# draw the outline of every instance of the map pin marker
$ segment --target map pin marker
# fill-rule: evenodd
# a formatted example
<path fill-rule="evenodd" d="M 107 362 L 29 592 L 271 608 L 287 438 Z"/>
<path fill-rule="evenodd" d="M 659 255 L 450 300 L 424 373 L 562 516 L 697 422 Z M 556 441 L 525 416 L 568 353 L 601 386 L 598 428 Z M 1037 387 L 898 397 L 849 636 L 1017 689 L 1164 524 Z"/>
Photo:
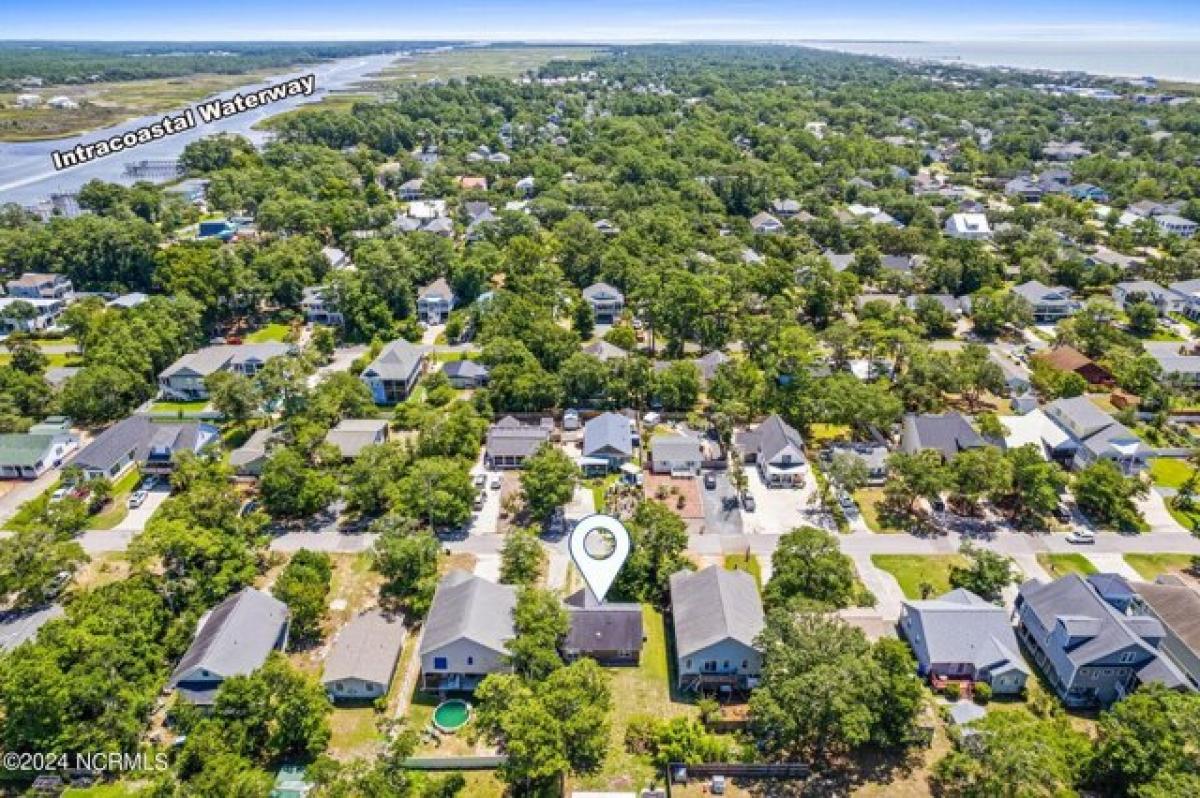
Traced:
<path fill-rule="evenodd" d="M 631 547 L 631 540 L 628 531 L 618 519 L 602 514 L 594 514 L 580 520 L 570 534 L 568 546 L 571 557 L 597 601 L 602 602 L 629 554 Z"/>

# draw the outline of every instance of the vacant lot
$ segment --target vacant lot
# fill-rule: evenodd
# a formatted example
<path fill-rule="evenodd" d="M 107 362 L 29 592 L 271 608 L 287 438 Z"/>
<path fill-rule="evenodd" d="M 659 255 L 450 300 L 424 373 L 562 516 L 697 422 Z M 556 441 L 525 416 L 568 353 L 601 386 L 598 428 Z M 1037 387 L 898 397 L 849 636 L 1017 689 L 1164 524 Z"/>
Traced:
<path fill-rule="evenodd" d="M 1146 580 L 1152 582 L 1160 575 L 1166 573 L 1179 573 L 1189 570 L 1192 564 L 1192 555 L 1164 553 L 1160 554 L 1146 553 L 1132 553 L 1125 555 L 1126 562 L 1133 568 Z"/>
<path fill-rule="evenodd" d="M 922 585 L 928 585 L 930 597 L 940 595 L 950 590 L 949 577 L 950 569 L 956 565 L 966 565 L 966 559 L 959 555 L 880 555 L 872 555 L 872 562 L 878 567 L 892 574 L 897 580 L 906 597 L 910 599 L 923 599 Z"/>
<path fill-rule="evenodd" d="M 1097 569 L 1084 555 L 1076 553 L 1044 554 L 1037 554 L 1037 562 L 1055 579 L 1073 573 L 1087 575 L 1096 573 Z"/>

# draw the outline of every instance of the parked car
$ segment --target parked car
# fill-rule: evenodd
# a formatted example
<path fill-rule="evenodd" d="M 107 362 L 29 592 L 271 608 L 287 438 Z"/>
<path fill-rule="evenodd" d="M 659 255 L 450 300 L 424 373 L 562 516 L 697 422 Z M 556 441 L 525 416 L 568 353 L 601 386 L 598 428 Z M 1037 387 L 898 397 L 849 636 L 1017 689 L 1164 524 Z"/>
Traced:
<path fill-rule="evenodd" d="M 144 490 L 136 490 L 128 499 L 127 504 L 129 508 L 134 509 L 140 507 L 148 497 L 148 492 Z"/>
<path fill-rule="evenodd" d="M 747 512 L 751 512 L 755 511 L 756 505 L 755 501 L 752 495 L 745 491 L 741 496 L 742 506 Z"/>
<path fill-rule="evenodd" d="M 1066 538 L 1069 543 L 1080 545 L 1091 545 L 1095 543 L 1095 532 L 1085 529 L 1076 529 Z"/>
<path fill-rule="evenodd" d="M 707 489 L 712 490 L 716 488 L 717 483 L 715 474 L 709 472 L 704 475 L 704 487 Z"/>

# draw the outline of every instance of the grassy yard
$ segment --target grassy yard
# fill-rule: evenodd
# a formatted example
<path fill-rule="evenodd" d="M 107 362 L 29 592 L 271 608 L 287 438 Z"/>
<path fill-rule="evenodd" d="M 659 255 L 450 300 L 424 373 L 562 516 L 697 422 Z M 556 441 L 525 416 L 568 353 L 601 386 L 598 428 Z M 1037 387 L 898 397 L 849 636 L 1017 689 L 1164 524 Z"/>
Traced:
<path fill-rule="evenodd" d="M 1178 488 L 1183 485 L 1194 472 L 1194 468 L 1185 460 L 1176 458 L 1155 458 L 1150 461 L 1150 474 L 1156 486 L 1172 488 Z"/>
<path fill-rule="evenodd" d="M 1131 553 L 1125 555 L 1126 562 L 1133 568 L 1147 581 L 1152 582 L 1160 575 L 1166 573 L 1175 573 L 1189 569 L 1192 562 L 1192 556 L 1187 554 L 1160 553 Z"/>
<path fill-rule="evenodd" d="M 882 488 L 863 488 L 854 492 L 853 497 L 858 505 L 861 514 L 865 523 L 872 532 L 883 534 L 899 534 L 902 530 L 883 526 L 877 506 L 883 501 L 884 495 Z"/>
<path fill-rule="evenodd" d="M 949 576 L 951 567 L 966 565 L 966 559 L 959 555 L 892 555 L 878 554 L 871 558 L 874 565 L 892 574 L 897 580 L 906 597 L 910 599 L 922 599 L 921 585 L 927 583 L 932 587 L 931 596 L 941 595 L 950 589 Z"/>
<path fill-rule="evenodd" d="M 608 668 L 614 707 L 610 717 L 610 740 L 608 754 L 599 772 L 572 780 L 570 787 L 579 790 L 619 790 L 634 791 L 636 787 L 647 785 L 656 774 L 650 764 L 641 757 L 626 752 L 624 742 L 626 730 L 631 719 L 639 715 L 668 718 L 680 715 L 697 715 L 698 711 L 694 704 L 673 700 L 671 692 L 671 672 L 666 626 L 663 616 L 652 608 L 643 605 L 643 626 L 646 639 L 639 666 L 635 668 Z"/>
<path fill-rule="evenodd" d="M 753 555 L 746 556 L 734 554 L 732 555 L 726 555 L 724 559 L 724 567 L 728 570 L 741 570 L 750 573 L 754 578 L 760 592 L 763 587 L 763 583 L 760 563 L 757 557 Z"/>
<path fill-rule="evenodd" d="M 261 328 L 245 336 L 244 341 L 248 343 L 284 342 L 289 334 L 291 329 L 289 325 L 281 323 L 269 323 Z"/>
<path fill-rule="evenodd" d="M 1097 573 L 1097 569 L 1084 555 L 1076 553 L 1069 553 L 1053 554 L 1043 553 L 1037 555 L 1037 562 L 1055 579 L 1073 573 L 1085 575 Z"/>

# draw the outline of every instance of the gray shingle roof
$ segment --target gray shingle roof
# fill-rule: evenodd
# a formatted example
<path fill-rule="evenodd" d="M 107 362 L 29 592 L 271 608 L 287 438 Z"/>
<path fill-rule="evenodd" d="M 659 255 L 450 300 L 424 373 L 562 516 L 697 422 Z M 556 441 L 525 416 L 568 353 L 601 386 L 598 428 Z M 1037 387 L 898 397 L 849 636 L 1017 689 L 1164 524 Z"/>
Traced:
<path fill-rule="evenodd" d="M 195 638 L 173 673 L 168 684 L 174 688 L 186 674 L 198 667 L 226 678 L 236 675 L 249 674 L 262 665 L 281 638 L 290 616 L 287 606 L 271 596 L 254 588 L 248 587 L 221 602 L 201 619 Z"/>
<path fill-rule="evenodd" d="M 695 653 L 726 639 L 734 640 L 751 647 L 764 626 L 763 608 L 754 578 L 747 572 L 711 566 L 699 572 L 681 571 L 670 576 L 670 589 L 677 656 L 682 657 Z"/>
<path fill-rule="evenodd" d="M 903 451 L 910 454 L 925 449 L 934 449 L 940 451 L 946 458 L 952 458 L 963 450 L 983 446 L 987 443 L 971 426 L 961 414 L 954 412 L 941 415 L 924 414 L 920 415 L 910 414 L 906 415 L 903 421 Z"/>
<path fill-rule="evenodd" d="M 77 455 L 72 464 L 87 469 L 106 471 L 133 450 L 135 459 L 144 459 L 152 447 L 163 446 L 173 452 L 188 450 L 195 451 L 201 436 L 201 423 L 156 424 L 145 416 L 131 416 L 110 427 L 96 437 Z"/>
<path fill-rule="evenodd" d="M 354 678 L 387 686 L 390 682 L 406 636 L 405 628 L 399 616 L 387 614 L 377 608 L 359 614 L 341 629 L 333 643 L 325 663 L 322 680 L 324 684 Z"/>
<path fill-rule="evenodd" d="M 363 376 L 374 376 L 385 380 L 406 381 L 419 369 L 426 352 L 425 347 L 419 346 L 402 339 L 398 339 L 387 344 L 376 358 L 363 372 Z"/>
<path fill-rule="evenodd" d="M 908 633 L 910 645 L 926 650 L 930 663 L 972 663 L 977 670 L 1008 670 L 1011 666 L 1025 673 L 1030 672 L 1019 654 L 1019 647 L 1005 608 L 991 604 L 970 591 L 958 589 L 949 592 L 934 600 L 904 602 L 913 627 Z"/>
<path fill-rule="evenodd" d="M 565 600 L 570 622 L 570 628 L 563 645 L 566 650 L 583 652 L 628 651 L 641 651 L 643 636 L 642 612 L 639 603 L 598 603 L 590 590 L 583 588 Z"/>
<path fill-rule="evenodd" d="M 426 621 L 420 651 L 422 657 L 457 641 L 465 639 L 498 652 L 506 653 L 506 643 L 515 636 L 512 614 L 516 604 L 516 589 L 510 586 L 499 585 L 461 570 L 454 570 L 447 574 L 438 585 Z"/>
<path fill-rule="evenodd" d="M 629 419 L 617 413 L 607 412 L 588 421 L 584 426 L 583 455 L 591 457 L 602 453 L 606 448 L 627 456 L 631 456 L 633 450 Z"/>

